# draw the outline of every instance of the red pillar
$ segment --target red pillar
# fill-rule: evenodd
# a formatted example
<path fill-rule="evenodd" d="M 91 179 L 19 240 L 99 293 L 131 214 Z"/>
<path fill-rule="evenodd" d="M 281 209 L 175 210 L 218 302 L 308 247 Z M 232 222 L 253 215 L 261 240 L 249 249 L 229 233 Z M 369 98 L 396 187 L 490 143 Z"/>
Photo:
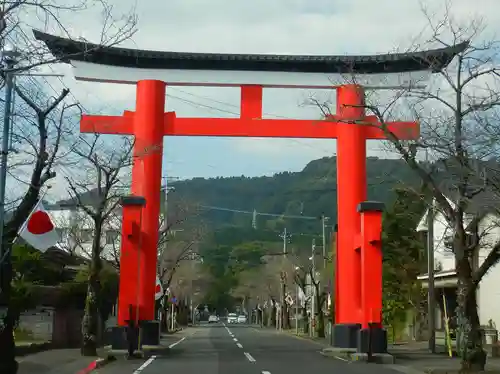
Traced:
<path fill-rule="evenodd" d="M 369 328 L 369 323 L 374 327 L 382 328 L 382 288 L 383 258 L 381 244 L 382 218 L 383 203 L 377 202 L 368 201 L 360 203 L 357 210 L 361 216 L 361 256 L 362 288 L 363 328 Z"/>
<path fill-rule="evenodd" d="M 338 221 L 339 225 L 338 236 L 337 268 L 336 313 L 336 324 L 345 324 L 359 323 L 362 319 L 361 312 L 361 275 L 360 252 L 356 248 L 356 240 L 360 232 L 360 219 L 357 210 L 358 204 L 366 199 L 366 143 L 363 125 L 345 122 L 359 120 L 365 118 L 364 105 L 364 93 L 363 88 L 357 85 L 345 85 L 337 88 L 337 112 L 336 116 L 341 122 L 337 124 L 338 128 L 337 147 L 337 165 Z"/>
<path fill-rule="evenodd" d="M 136 109 L 134 116 L 134 131 L 135 139 L 133 161 L 131 194 L 145 197 L 146 203 L 142 213 L 142 231 L 138 286 L 139 290 L 138 300 L 139 304 L 139 320 L 155 320 L 155 293 L 157 266 L 157 249 L 159 222 L 161 187 L 164 123 L 165 85 L 164 81 L 150 80 L 145 80 L 137 83 Z M 131 276 L 122 271 L 120 276 Z"/>
<path fill-rule="evenodd" d="M 140 256 L 140 226 L 142 210 L 142 206 L 137 204 L 123 205 L 122 214 L 122 229 L 120 259 L 120 273 L 118 307 L 118 313 L 117 317 L 119 326 L 126 326 L 128 320 L 138 321 L 137 310 L 139 288 L 138 277 L 138 267 Z M 122 275 L 127 274 L 127 276 Z"/>

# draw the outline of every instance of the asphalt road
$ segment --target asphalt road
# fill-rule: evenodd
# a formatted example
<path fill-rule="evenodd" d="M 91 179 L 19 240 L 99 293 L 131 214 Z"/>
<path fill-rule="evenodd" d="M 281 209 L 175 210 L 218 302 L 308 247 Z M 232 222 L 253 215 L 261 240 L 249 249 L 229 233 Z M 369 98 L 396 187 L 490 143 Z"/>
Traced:
<path fill-rule="evenodd" d="M 385 366 L 373 364 L 350 363 L 329 357 L 322 356 L 319 352 L 322 347 L 319 343 L 266 329 L 261 329 L 243 325 L 225 325 L 220 323 L 212 325 L 207 325 L 188 329 L 184 336 L 173 338 L 168 354 L 152 357 L 146 361 L 118 361 L 98 370 L 98 374 L 162 374 L 169 373 L 192 374 L 323 374 L 340 373 L 338 374 L 364 374 L 368 371 L 372 374 L 394 374 L 398 373 Z"/>

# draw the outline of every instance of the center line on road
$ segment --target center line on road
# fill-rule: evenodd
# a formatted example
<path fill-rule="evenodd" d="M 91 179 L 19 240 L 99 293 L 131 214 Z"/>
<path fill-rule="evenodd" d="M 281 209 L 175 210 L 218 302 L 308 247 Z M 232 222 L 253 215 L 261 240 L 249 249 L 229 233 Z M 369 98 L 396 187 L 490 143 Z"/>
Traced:
<path fill-rule="evenodd" d="M 185 340 L 187 338 L 185 337 L 184 337 L 179 340 L 169 345 L 169 348 L 173 348 L 174 347 L 178 344 Z"/>
<path fill-rule="evenodd" d="M 256 362 L 256 361 L 249 353 L 245 352 L 244 353 L 244 354 L 249 361 L 252 362 Z"/>
<path fill-rule="evenodd" d="M 233 341 L 235 342 L 239 341 L 235 338 L 233 338 Z"/>
<path fill-rule="evenodd" d="M 237 345 L 239 348 L 243 348 L 243 346 L 239 343 L 237 343 Z"/>
<path fill-rule="evenodd" d="M 140 367 L 133 372 L 133 374 L 139 374 L 149 365 L 155 360 L 156 356 L 151 356 L 148 360 L 143 363 Z"/>

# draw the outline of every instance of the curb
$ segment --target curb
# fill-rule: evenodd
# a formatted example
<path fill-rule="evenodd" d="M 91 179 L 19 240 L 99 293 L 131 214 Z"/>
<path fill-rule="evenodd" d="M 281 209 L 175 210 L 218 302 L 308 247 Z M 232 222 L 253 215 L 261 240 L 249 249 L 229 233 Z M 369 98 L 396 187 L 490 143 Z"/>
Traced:
<path fill-rule="evenodd" d="M 85 368 L 79 371 L 77 374 L 86 374 L 90 373 L 95 370 L 102 367 L 115 360 L 114 356 L 110 356 L 106 358 L 99 358 L 93 361 Z"/>
<path fill-rule="evenodd" d="M 53 348 L 51 343 L 49 342 L 43 342 L 41 343 L 32 343 L 25 345 L 20 345 L 15 347 L 16 357 L 21 357 L 49 350 Z"/>

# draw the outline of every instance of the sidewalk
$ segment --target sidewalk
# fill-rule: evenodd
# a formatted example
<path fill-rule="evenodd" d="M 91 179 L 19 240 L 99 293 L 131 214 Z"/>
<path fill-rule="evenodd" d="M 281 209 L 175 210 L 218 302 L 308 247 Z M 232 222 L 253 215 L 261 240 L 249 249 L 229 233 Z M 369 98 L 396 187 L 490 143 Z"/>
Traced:
<path fill-rule="evenodd" d="M 80 349 L 53 349 L 17 358 L 19 365 L 18 374 L 75 374 L 86 368 L 99 357 L 82 357 L 80 353 Z M 101 358 L 105 355 L 104 350 L 100 349 L 98 352 Z"/>
<path fill-rule="evenodd" d="M 396 371 L 408 374 L 421 374 L 425 373 L 432 374 L 447 374 L 458 373 L 460 366 L 460 359 L 457 357 L 449 357 L 443 346 L 440 353 L 433 354 L 428 351 L 427 346 L 428 342 L 408 342 L 389 345 L 388 352 L 395 357 L 395 364 L 386 365 L 387 367 Z M 283 330 L 284 333 L 297 338 L 309 340 L 322 345 L 326 348 L 329 347 L 328 338 L 313 338 L 308 335 L 300 332 L 297 336 L 294 329 L 289 330 Z M 500 373 L 500 357 L 487 357 L 486 373 Z M 280 332 L 274 328 L 268 328 L 264 327 L 264 329 Z"/>
<path fill-rule="evenodd" d="M 410 342 L 410 343 L 394 345 L 389 348 L 389 352 L 396 358 L 396 364 L 390 367 L 400 372 L 409 373 L 417 372 L 424 373 L 432 373 L 436 374 L 455 373 L 460 370 L 460 359 L 457 357 L 449 357 L 447 353 L 443 349 L 441 353 L 431 354 L 427 348 L 427 342 Z M 486 368 L 486 372 L 493 372 L 500 373 L 500 358 L 496 358 L 488 357 Z"/>

